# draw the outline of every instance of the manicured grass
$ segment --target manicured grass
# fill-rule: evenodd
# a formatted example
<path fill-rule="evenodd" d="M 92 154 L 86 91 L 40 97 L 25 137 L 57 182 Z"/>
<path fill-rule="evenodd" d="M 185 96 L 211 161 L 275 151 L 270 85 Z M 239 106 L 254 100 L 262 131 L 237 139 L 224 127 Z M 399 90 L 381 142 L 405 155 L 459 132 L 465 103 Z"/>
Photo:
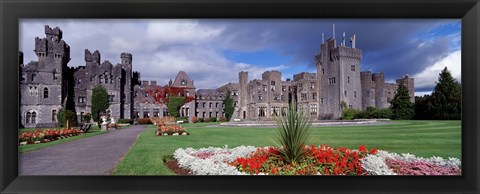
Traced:
<path fill-rule="evenodd" d="M 319 127 L 312 128 L 309 144 L 327 144 L 333 147 L 343 147 L 356 149 L 362 144 L 366 145 L 368 149 L 374 148 L 399 153 L 409 153 L 424 157 L 438 156 L 443 157 L 456 157 L 461 159 L 461 121 L 391 121 L 391 124 L 383 125 Z M 162 157 L 166 155 L 171 155 L 176 149 L 189 147 L 196 148 L 213 146 L 220 147 L 227 145 L 231 148 L 242 145 L 265 146 L 275 145 L 275 139 L 277 135 L 277 128 L 248 128 L 219 126 L 218 123 L 198 123 L 194 124 L 184 124 L 190 134 L 189 136 L 154 136 L 154 126 L 150 125 L 148 129 L 141 133 L 136 143 L 125 157 L 117 166 L 113 174 L 118 175 L 171 175 L 175 174 L 163 164 Z"/>
<path fill-rule="evenodd" d="M 35 144 L 31 144 L 23 145 L 18 147 L 19 152 L 26 152 L 36 150 L 47 147 L 67 142 L 75 140 L 89 137 L 101 134 L 106 133 L 105 131 L 100 131 L 99 127 L 97 126 L 92 125 L 88 133 L 75 136 L 63 139 L 53 141 L 46 143 Z M 33 128 L 28 128 L 26 129 L 21 129 L 20 128 L 19 133 L 27 131 L 33 131 L 37 129 Z M 42 130 L 48 129 L 46 128 L 42 128 Z M 47 128 L 50 129 L 55 129 L 53 128 Z"/>

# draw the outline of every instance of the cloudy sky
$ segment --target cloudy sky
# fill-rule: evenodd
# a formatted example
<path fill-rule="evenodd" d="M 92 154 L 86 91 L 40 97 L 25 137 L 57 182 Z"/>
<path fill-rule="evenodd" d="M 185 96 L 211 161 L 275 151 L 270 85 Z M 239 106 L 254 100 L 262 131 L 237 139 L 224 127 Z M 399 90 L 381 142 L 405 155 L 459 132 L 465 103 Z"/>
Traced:
<path fill-rule="evenodd" d="M 350 36 L 356 34 L 356 47 L 362 49 L 363 57 L 361 64 L 361 71 L 384 72 L 387 81 L 391 82 L 406 74 L 415 78 L 415 94 L 419 95 L 431 92 L 440 72 L 445 66 L 450 69 L 454 77 L 460 82 L 461 73 L 461 21 L 453 19 L 434 20 L 404 19 L 271 19 L 242 20 L 238 19 L 204 19 L 196 20 L 186 19 L 126 20 L 102 20 L 94 19 L 68 20 L 51 19 L 47 20 L 31 19 L 20 20 L 20 50 L 24 52 L 25 63 L 36 59 L 34 52 L 34 37 L 45 37 L 44 26 L 59 27 L 63 30 L 63 39 L 71 46 L 71 59 L 69 66 L 85 65 L 84 58 L 84 49 L 92 51 L 100 50 L 102 61 L 107 60 L 114 64 L 120 63 L 120 53 L 129 51 L 133 56 L 133 70 L 141 72 L 141 80 L 157 80 L 159 84 L 166 84 L 169 79 L 174 79 L 179 70 L 184 70 L 194 82 L 197 88 L 215 88 L 229 82 L 238 82 L 238 71 L 249 71 L 249 79 L 260 78 L 262 72 L 269 70 L 281 70 L 283 79 L 290 78 L 295 74 L 303 71 L 315 72 L 314 55 L 319 52 L 323 32 L 326 40 L 332 37 L 332 24 L 335 23 L 337 44 L 341 42 L 343 31 L 348 41 Z"/>

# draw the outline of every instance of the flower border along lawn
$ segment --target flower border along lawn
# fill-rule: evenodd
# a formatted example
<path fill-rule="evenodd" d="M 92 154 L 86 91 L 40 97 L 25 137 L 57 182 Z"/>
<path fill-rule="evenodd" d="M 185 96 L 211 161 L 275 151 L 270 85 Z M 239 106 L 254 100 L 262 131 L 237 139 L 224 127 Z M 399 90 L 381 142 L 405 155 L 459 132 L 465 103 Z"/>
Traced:
<path fill-rule="evenodd" d="M 313 144 L 317 145 L 326 144 L 333 147 L 343 147 L 356 150 L 360 145 L 396 153 L 409 153 L 424 157 L 440 156 L 445 158 L 452 157 L 461 158 L 461 121 L 425 121 L 408 120 L 404 121 L 392 121 L 388 124 L 384 125 L 340 126 L 334 126 L 312 127 L 310 139 L 307 143 L 309 145 Z M 124 158 L 117 166 L 113 173 L 115 175 L 175 175 L 164 163 L 163 158 L 174 153 L 176 149 L 190 147 L 196 149 L 207 147 L 222 147 L 226 145 L 231 148 L 243 145 L 249 145 L 259 147 L 276 146 L 275 140 L 278 136 L 278 130 L 274 128 L 256 128 L 228 127 L 220 126 L 216 123 L 191 123 L 183 125 L 191 135 L 187 136 L 155 136 L 155 128 L 152 124 L 139 136 L 135 144 Z"/>
<path fill-rule="evenodd" d="M 20 153 L 25 152 L 36 150 L 51 146 L 68 142 L 75 140 L 94 136 L 106 133 L 106 131 L 100 131 L 100 127 L 92 125 L 88 133 L 70 137 L 68 138 L 53 141 L 45 143 L 23 145 L 18 147 L 18 150 Z M 19 132 L 20 133 L 27 131 L 32 131 L 37 129 L 35 128 L 28 128 L 24 129 L 20 129 Z M 42 128 L 42 130 L 49 129 L 54 129 L 52 128 Z"/>

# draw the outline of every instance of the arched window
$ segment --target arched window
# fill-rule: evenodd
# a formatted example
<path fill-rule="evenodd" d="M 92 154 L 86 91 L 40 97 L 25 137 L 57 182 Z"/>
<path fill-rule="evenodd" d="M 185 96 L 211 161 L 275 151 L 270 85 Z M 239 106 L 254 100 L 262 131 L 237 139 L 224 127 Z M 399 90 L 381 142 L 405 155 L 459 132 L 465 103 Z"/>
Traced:
<path fill-rule="evenodd" d="M 28 112 L 26 113 L 25 122 L 26 124 L 30 123 L 31 117 L 32 116 L 30 112 Z"/>
<path fill-rule="evenodd" d="M 109 77 L 108 75 L 107 75 L 103 76 L 105 77 L 105 84 L 108 84 L 110 82 L 108 81 Z"/>
<path fill-rule="evenodd" d="M 48 88 L 45 87 L 44 90 L 43 96 L 44 100 L 46 97 L 47 99 L 49 95 L 49 91 Z"/>
<path fill-rule="evenodd" d="M 36 123 L 36 112 L 32 112 L 31 117 L 31 123 Z"/>
<path fill-rule="evenodd" d="M 53 76 L 53 80 L 56 80 L 57 78 L 57 71 L 54 69 L 52 72 Z"/>

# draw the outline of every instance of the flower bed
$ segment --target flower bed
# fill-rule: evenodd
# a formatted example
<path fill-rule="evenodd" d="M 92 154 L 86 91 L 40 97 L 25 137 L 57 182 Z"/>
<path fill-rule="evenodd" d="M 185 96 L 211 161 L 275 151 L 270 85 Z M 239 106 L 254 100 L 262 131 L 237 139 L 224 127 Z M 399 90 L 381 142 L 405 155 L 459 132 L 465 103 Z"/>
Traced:
<path fill-rule="evenodd" d="M 151 120 L 151 122 L 157 126 L 165 126 L 165 125 L 170 123 L 171 124 L 176 123 L 176 121 L 175 117 L 152 117 Z"/>
<path fill-rule="evenodd" d="M 82 133 L 83 132 L 78 129 L 48 129 L 44 130 L 38 129 L 37 130 L 24 132 L 19 135 L 19 141 L 20 145 L 31 144 L 39 143 L 43 143 L 74 136 L 78 135 Z"/>
<path fill-rule="evenodd" d="M 155 134 L 158 136 L 175 135 L 189 135 L 189 134 L 184 127 L 177 125 L 169 125 L 165 126 L 159 126 L 156 131 Z"/>
<path fill-rule="evenodd" d="M 390 153 L 386 151 L 380 151 L 375 155 L 369 155 L 362 160 L 363 166 L 366 171 L 370 174 L 375 175 L 461 175 L 461 162 L 459 159 L 451 157 L 447 159 L 444 159 L 440 157 L 431 157 L 429 158 L 417 157 L 411 154 L 407 153 L 402 154 Z"/>
<path fill-rule="evenodd" d="M 283 161 L 278 152 L 278 148 L 272 147 L 257 148 L 252 146 L 242 146 L 231 149 L 213 147 L 197 149 L 188 148 L 184 149 L 180 148 L 175 151 L 174 156 L 180 167 L 189 171 L 194 175 L 303 175 L 461 175 L 461 161 L 455 158 L 444 159 L 439 157 L 423 158 L 414 156 L 410 154 L 397 154 L 375 149 L 369 150 L 364 146 L 360 146 L 358 150 L 354 150 L 343 148 L 332 148 L 327 145 L 323 145 L 317 147 L 313 146 L 305 147 L 305 156 L 303 160 L 295 164 L 288 164 Z"/>

